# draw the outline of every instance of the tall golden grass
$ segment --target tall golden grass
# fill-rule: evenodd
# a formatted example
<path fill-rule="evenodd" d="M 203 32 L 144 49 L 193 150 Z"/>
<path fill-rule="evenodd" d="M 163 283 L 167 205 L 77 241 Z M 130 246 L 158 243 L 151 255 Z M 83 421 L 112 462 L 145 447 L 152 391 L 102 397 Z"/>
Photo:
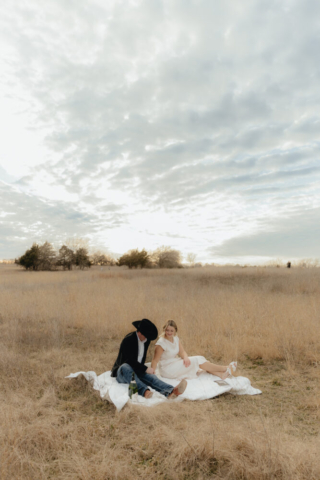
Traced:
<path fill-rule="evenodd" d="M 235 268 L 219 267 L 179 270 L 149 270 L 129 271 L 115 267 L 78 272 L 25 272 L 12 265 L 0 265 L 0 390 L 1 450 L 0 479 L 70 479 L 93 480 L 146 478 L 179 479 L 213 478 L 244 479 L 320 479 L 319 443 L 320 289 L 320 269 Z M 250 377 L 254 385 L 263 390 L 263 395 L 256 397 L 234 397 L 227 395 L 209 401 L 165 404 L 151 409 L 127 406 L 117 415 L 113 406 L 101 400 L 84 381 L 63 379 L 71 372 L 93 370 L 99 374 L 111 368 L 122 337 L 132 329 L 131 322 L 144 317 L 151 319 L 159 328 L 169 317 L 177 322 L 180 336 L 189 355 L 200 354 L 215 362 L 226 363 L 237 358 L 240 365 L 239 374 Z"/>

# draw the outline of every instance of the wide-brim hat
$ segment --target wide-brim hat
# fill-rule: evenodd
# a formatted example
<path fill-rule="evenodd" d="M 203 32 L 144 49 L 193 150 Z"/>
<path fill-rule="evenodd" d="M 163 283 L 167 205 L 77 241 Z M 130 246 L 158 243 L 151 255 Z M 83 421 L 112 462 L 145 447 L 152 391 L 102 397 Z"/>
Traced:
<path fill-rule="evenodd" d="M 158 335 L 158 331 L 156 326 L 149 320 L 147 319 L 144 319 L 132 322 L 136 329 L 142 333 L 148 340 L 152 341 L 156 339 Z"/>

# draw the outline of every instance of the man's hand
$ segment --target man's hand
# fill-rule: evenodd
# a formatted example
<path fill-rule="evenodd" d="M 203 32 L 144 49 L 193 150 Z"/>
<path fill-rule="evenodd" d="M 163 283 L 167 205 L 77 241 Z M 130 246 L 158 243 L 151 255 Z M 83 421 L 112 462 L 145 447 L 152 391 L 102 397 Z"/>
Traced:
<path fill-rule="evenodd" d="M 187 357 L 185 357 L 183 361 L 185 367 L 189 367 L 191 363 L 190 359 Z"/>
<path fill-rule="evenodd" d="M 146 371 L 146 373 L 151 374 L 155 374 L 155 370 L 151 367 L 148 367 Z"/>

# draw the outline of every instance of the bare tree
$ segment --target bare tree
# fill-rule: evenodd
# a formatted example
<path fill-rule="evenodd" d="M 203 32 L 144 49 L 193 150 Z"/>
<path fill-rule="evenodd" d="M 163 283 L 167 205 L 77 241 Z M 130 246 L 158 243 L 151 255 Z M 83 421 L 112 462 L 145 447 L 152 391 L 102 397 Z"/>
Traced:
<path fill-rule="evenodd" d="M 62 266 L 64 270 L 69 269 L 67 270 L 72 270 L 72 266 L 74 265 L 75 261 L 75 255 L 72 249 L 68 248 L 65 244 L 59 250 L 59 255 L 57 261 L 57 265 Z"/>
<path fill-rule="evenodd" d="M 96 251 L 91 254 L 90 258 L 92 265 L 98 265 L 102 266 L 113 265 L 115 264 L 115 261 L 111 255 L 106 253 L 102 253 L 101 251 Z"/>
<path fill-rule="evenodd" d="M 87 238 L 75 237 L 69 237 L 71 238 L 67 238 L 65 242 L 65 246 L 66 246 L 74 251 L 74 252 L 80 248 L 85 248 L 88 252 L 89 248 L 89 241 Z"/>
<path fill-rule="evenodd" d="M 162 246 L 157 249 L 152 253 L 151 258 L 154 264 L 160 268 L 177 268 L 181 267 L 182 256 L 180 251 L 174 249 L 166 246 Z"/>
<path fill-rule="evenodd" d="M 51 243 L 50 243 L 46 241 L 43 245 L 39 246 L 39 256 L 38 254 L 39 268 L 41 270 L 52 270 L 56 268 L 56 253 Z"/>
<path fill-rule="evenodd" d="M 186 258 L 187 262 L 191 265 L 190 266 L 194 267 L 195 265 L 196 256 L 198 256 L 194 253 L 190 253 L 192 252 L 188 253 Z"/>
<path fill-rule="evenodd" d="M 306 259 L 301 259 L 297 264 L 298 267 L 306 268 L 319 267 L 320 263 L 319 259 L 305 258 Z"/>

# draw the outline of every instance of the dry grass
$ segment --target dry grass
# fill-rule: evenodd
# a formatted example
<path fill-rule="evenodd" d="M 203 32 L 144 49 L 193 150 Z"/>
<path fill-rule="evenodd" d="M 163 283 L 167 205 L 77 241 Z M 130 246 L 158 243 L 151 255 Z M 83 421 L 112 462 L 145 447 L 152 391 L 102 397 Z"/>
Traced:
<path fill-rule="evenodd" d="M 129 271 L 115 268 L 82 272 L 23 272 L 13 265 L 1 265 L 0 270 L 0 395 L 1 445 L 0 478 L 4 480 L 71 479 L 94 480 L 146 478 L 151 479 L 297 479 L 320 480 L 319 446 L 320 394 L 319 390 L 320 366 L 320 269 L 234 268 L 218 268 L 166 271 Z M 209 401 L 164 405 L 150 409 L 128 406 L 118 415 L 113 406 L 101 400 L 83 380 L 65 380 L 66 374 L 81 370 L 95 370 L 98 374 L 112 367 L 121 338 L 130 330 L 131 321 L 144 317 L 150 318 L 160 327 L 168 317 L 177 320 L 180 335 L 189 354 L 201 354 L 216 362 L 240 361 L 240 374 L 250 377 L 255 387 L 263 389 L 263 395 L 256 397 L 233 397 L 228 394 Z"/>

